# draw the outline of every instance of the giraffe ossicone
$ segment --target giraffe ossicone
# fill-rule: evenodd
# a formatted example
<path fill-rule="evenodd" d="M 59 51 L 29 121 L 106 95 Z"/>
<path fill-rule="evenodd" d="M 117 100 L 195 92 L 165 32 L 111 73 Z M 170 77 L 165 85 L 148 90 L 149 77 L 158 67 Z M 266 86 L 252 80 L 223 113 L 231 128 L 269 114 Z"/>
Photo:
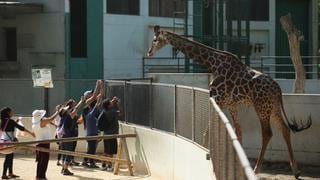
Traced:
<path fill-rule="evenodd" d="M 255 172 L 258 172 L 261 166 L 264 154 L 267 146 L 272 136 L 270 120 L 274 122 L 282 133 L 284 139 L 287 145 L 290 159 L 290 163 L 292 170 L 297 178 L 300 174 L 293 155 L 293 151 L 291 146 L 290 131 L 296 132 L 308 129 L 312 123 L 311 118 L 307 123 L 299 125 L 294 121 L 290 122 L 287 117 L 283 105 L 282 94 L 280 86 L 269 76 L 253 69 L 242 63 L 238 57 L 231 53 L 213 48 L 197 42 L 188 39 L 184 37 L 171 32 L 161 30 L 159 26 L 155 26 L 152 44 L 148 52 L 148 56 L 152 56 L 161 48 L 168 44 L 172 45 L 176 49 L 182 52 L 187 57 L 207 68 L 214 78 L 210 84 L 210 95 L 221 108 L 227 108 L 231 114 L 238 138 L 241 142 L 242 136 L 240 125 L 240 120 L 238 116 L 237 106 L 242 105 L 253 106 L 257 114 L 260 121 L 262 133 L 262 146 L 255 168 Z M 285 123 L 282 114 L 284 115 Z"/>

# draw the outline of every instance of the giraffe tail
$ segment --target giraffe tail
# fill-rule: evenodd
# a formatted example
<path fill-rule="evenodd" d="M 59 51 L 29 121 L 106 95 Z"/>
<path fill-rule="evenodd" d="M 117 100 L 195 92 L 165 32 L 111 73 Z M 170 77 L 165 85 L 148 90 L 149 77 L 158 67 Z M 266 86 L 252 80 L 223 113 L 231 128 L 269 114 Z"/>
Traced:
<path fill-rule="evenodd" d="M 287 123 L 287 125 L 293 133 L 299 132 L 307 129 L 311 127 L 312 123 L 312 120 L 311 115 L 309 115 L 308 120 L 305 124 L 304 124 L 301 119 L 300 121 L 300 125 L 296 122 L 295 118 L 292 118 L 291 120 L 291 124 L 285 112 L 283 104 L 282 94 L 280 94 L 279 97 L 281 108 L 283 114 Z"/>

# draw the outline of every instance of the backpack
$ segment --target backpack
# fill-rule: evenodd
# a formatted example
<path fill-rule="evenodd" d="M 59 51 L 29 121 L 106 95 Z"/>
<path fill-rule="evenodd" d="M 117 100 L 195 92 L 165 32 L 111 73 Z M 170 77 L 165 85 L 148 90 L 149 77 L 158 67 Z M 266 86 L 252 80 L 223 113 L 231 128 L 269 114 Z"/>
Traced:
<path fill-rule="evenodd" d="M 108 120 L 105 110 L 103 110 L 98 117 L 97 122 L 97 124 L 98 130 L 103 131 L 105 131 L 108 127 Z"/>

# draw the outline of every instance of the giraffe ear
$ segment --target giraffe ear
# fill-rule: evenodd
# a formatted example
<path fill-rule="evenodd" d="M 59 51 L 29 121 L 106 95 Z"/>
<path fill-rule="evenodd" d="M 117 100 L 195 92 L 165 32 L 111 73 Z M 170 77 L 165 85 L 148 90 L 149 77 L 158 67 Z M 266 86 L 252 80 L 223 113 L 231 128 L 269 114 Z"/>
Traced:
<path fill-rule="evenodd" d="M 154 27 L 154 33 L 159 33 L 160 29 L 160 27 L 161 26 L 157 25 L 155 26 Z"/>

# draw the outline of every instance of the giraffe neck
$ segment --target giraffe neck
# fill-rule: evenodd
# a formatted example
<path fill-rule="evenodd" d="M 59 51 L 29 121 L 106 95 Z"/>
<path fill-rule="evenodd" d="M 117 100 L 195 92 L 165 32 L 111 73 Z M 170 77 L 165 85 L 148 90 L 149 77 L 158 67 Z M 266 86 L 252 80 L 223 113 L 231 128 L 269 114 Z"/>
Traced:
<path fill-rule="evenodd" d="M 173 33 L 165 31 L 162 31 L 163 35 L 169 45 L 170 44 L 175 48 L 180 51 L 188 58 L 192 59 L 196 62 L 208 68 L 209 72 L 213 66 L 218 66 L 229 58 L 231 57 L 235 57 L 236 56 L 232 54 L 227 52 L 216 49 L 210 47 L 191 40 Z"/>

